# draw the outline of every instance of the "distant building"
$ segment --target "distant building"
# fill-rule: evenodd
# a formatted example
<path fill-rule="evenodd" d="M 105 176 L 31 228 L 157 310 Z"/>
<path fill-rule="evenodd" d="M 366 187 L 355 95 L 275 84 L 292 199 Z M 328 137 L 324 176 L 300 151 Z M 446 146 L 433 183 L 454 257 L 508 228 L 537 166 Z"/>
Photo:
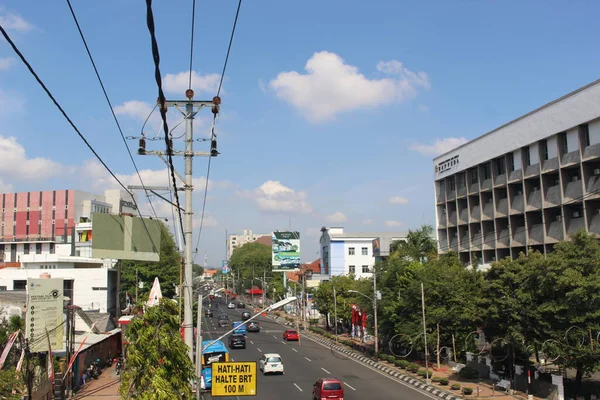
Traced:
<path fill-rule="evenodd" d="M 256 241 L 260 238 L 265 236 L 271 237 L 271 233 L 255 233 L 251 230 L 243 230 L 242 233 L 230 234 L 228 235 L 227 244 L 227 259 L 230 259 L 232 254 L 235 249 L 242 246 L 247 243 L 250 243 Z"/>
<path fill-rule="evenodd" d="M 28 278 L 37 278 L 44 272 L 50 273 L 53 278 L 63 278 L 65 295 L 70 298 L 72 303 L 83 309 L 115 314 L 116 310 L 116 287 L 117 277 L 116 270 L 112 268 L 117 260 L 92 258 L 93 213 L 133 214 L 137 213 L 132 197 L 127 192 L 119 190 L 106 190 L 103 196 L 75 190 L 55 190 L 0 194 L 1 217 L 0 236 L 0 291 L 25 290 Z"/>
<path fill-rule="evenodd" d="M 600 236 L 600 79 L 499 127 L 434 159 L 436 219 L 436 233 L 440 252 L 455 251 L 466 266 L 477 262 L 485 268 L 492 262 L 536 250 L 546 254 L 552 251 L 555 244 L 581 229 Z"/>
<path fill-rule="evenodd" d="M 395 232 L 375 232 L 345 233 L 343 227 L 337 227 L 325 228 L 321 229 L 322 235 L 320 239 L 321 269 L 321 274 L 331 276 L 354 274 L 355 278 L 370 277 L 376 260 L 373 251 L 373 243 L 377 238 L 381 242 L 388 243 L 398 240 L 406 240 L 407 233 Z"/>
<path fill-rule="evenodd" d="M 214 280 L 213 279 L 214 275 L 219 271 L 217 270 L 213 270 L 205 269 L 203 275 L 203 280 L 208 281 Z"/>

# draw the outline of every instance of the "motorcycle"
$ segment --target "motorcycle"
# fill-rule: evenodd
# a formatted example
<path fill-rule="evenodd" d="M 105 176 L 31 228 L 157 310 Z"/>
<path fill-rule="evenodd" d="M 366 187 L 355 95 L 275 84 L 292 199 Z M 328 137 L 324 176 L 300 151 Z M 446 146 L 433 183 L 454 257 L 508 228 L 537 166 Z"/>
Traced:
<path fill-rule="evenodd" d="M 122 364 L 123 364 L 121 359 L 119 358 L 116 365 L 116 374 L 119 375 L 121 371 L 123 366 Z"/>

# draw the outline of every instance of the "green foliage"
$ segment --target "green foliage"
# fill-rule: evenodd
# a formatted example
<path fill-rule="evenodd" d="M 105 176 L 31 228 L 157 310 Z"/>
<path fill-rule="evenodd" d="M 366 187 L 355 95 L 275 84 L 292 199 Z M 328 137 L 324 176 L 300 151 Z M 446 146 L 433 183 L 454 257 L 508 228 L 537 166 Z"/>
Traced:
<path fill-rule="evenodd" d="M 459 376 L 462 378 L 467 379 L 476 379 L 480 376 L 477 370 L 468 366 L 464 366 L 459 372 Z"/>
<path fill-rule="evenodd" d="M 171 300 L 163 298 L 157 306 L 147 308 L 143 316 L 134 318 L 129 326 L 127 333 L 130 340 L 120 388 L 122 398 L 127 398 L 147 400 L 188 399 L 193 399 L 190 382 L 194 377 L 194 369 L 187 352 L 188 348 L 181 339 L 179 329 L 177 304 Z"/>
<path fill-rule="evenodd" d="M 171 234 L 165 226 L 161 224 L 160 260 L 157 262 L 125 260 L 121 261 L 121 280 L 122 304 L 124 304 L 124 298 L 126 291 L 131 294 L 135 293 L 136 269 L 138 270 L 138 281 L 144 283 L 144 287 L 138 289 L 138 297 L 145 298 L 149 293 L 155 278 L 158 277 L 161 284 L 161 288 L 163 296 L 171 298 L 175 295 L 175 285 L 179 285 L 180 278 L 179 278 L 181 258 L 173 238 Z M 136 303 L 141 299 L 135 299 Z"/>
<path fill-rule="evenodd" d="M 200 277 L 202 276 L 204 272 L 204 268 L 198 264 L 193 264 L 192 268 L 193 270 L 193 277 Z"/>
<path fill-rule="evenodd" d="M 15 389 L 17 393 L 22 393 L 23 388 L 22 384 L 23 382 L 22 378 L 18 380 L 16 378 L 16 372 L 15 368 L 10 368 L 8 369 L 0 370 L 0 398 L 8 400 L 17 400 L 21 398 L 21 396 L 16 394 L 12 394 L 13 389 Z"/>

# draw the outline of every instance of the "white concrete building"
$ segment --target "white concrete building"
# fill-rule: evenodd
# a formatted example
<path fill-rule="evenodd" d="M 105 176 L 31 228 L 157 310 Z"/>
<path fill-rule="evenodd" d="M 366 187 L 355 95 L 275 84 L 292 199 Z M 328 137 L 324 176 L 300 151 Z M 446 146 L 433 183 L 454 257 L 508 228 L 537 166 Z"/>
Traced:
<path fill-rule="evenodd" d="M 242 246 L 247 243 L 250 243 L 255 241 L 261 237 L 266 236 L 270 237 L 273 235 L 270 233 L 265 233 L 261 234 L 259 233 L 255 233 L 251 230 L 243 230 L 241 233 L 229 234 L 227 240 L 227 259 L 230 259 L 232 254 L 235 249 Z"/>
<path fill-rule="evenodd" d="M 434 159 L 436 219 L 436 232 L 440 252 L 456 251 L 466 266 L 476 262 L 486 268 L 493 261 L 516 256 L 531 249 L 546 253 L 551 252 L 554 245 L 580 229 L 600 235 L 600 80 L 564 96 Z"/>
<path fill-rule="evenodd" d="M 375 264 L 375 258 L 373 252 L 373 240 L 384 238 L 388 241 L 403 240 L 406 238 L 406 233 L 379 232 L 353 233 L 345 233 L 343 227 L 336 227 L 324 228 L 321 229 L 322 234 L 320 240 L 321 270 L 321 274 L 328 275 L 329 277 L 349 274 L 353 274 L 357 278 L 370 277 L 372 273 L 372 268 Z"/>

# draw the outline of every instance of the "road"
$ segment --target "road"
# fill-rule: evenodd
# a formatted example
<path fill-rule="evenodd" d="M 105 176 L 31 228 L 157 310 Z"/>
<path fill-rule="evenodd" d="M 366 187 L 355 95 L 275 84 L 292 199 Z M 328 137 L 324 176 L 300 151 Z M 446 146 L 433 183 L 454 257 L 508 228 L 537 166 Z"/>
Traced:
<path fill-rule="evenodd" d="M 411 387 L 393 380 L 384 375 L 329 349 L 323 345 L 302 337 L 300 342 L 284 342 L 281 335 L 286 328 L 267 317 L 256 318 L 262 328 L 259 333 L 247 333 L 247 349 L 230 349 L 230 358 L 234 361 L 258 361 L 263 353 L 277 353 L 281 355 L 285 370 L 285 375 L 263 376 L 259 370 L 257 393 L 256 399 L 265 400 L 304 400 L 312 398 L 312 386 L 320 377 L 334 377 L 341 380 L 345 387 L 345 400 L 369 399 L 374 400 L 404 399 L 421 400 L 436 398 L 416 390 Z M 222 313 L 228 314 L 232 322 L 241 320 L 240 314 L 244 311 L 251 311 L 251 309 L 228 309 L 222 301 L 214 306 L 214 318 L 203 318 L 203 340 L 216 339 L 229 329 L 217 327 L 217 317 Z M 220 399 L 239 399 L 244 397 L 214 397 Z M 205 399 L 211 399 L 211 395 L 205 395 Z M 227 345 L 227 337 L 222 340 Z"/>

